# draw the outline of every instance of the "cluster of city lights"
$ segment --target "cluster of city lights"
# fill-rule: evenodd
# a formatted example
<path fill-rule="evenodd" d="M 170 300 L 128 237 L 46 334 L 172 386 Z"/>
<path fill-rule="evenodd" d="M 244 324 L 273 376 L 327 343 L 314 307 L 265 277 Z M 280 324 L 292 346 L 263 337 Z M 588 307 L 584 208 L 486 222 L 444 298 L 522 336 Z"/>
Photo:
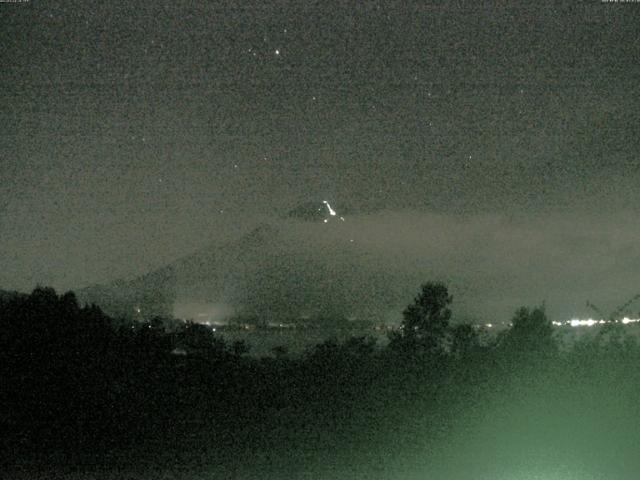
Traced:
<path fill-rule="evenodd" d="M 588 319 L 573 319 L 562 322 L 553 321 L 552 324 L 555 326 L 586 327 L 592 327 L 597 325 L 601 325 L 615 323 L 620 323 L 626 325 L 632 323 L 636 323 L 640 322 L 640 319 L 634 319 L 626 317 L 616 321 L 602 319 L 598 320 L 590 318 Z"/>
<path fill-rule="evenodd" d="M 625 317 L 615 320 L 609 320 L 588 318 L 586 319 L 574 318 L 564 321 L 551 321 L 552 325 L 556 327 L 590 327 L 599 326 L 607 324 L 619 324 L 626 325 L 640 323 L 640 318 L 631 318 Z M 225 325 L 225 322 L 205 320 L 198 323 L 211 327 L 214 332 L 218 326 Z M 475 324 L 475 328 L 484 328 L 491 329 L 497 325 L 489 322 L 482 324 Z M 277 323 L 268 325 L 274 327 L 283 328 L 292 326 L 292 324 Z M 140 306 L 135 306 L 134 310 L 137 314 L 141 314 L 142 310 Z M 510 327 L 514 325 L 510 323 L 503 323 L 500 325 Z M 197 317 L 206 317 L 208 314 L 200 313 Z M 180 318 L 181 321 L 186 322 L 185 318 Z M 402 329 L 402 325 L 398 328 Z"/>
<path fill-rule="evenodd" d="M 591 318 L 585 319 L 574 318 L 566 321 L 551 321 L 552 325 L 556 327 L 591 327 L 609 324 L 618 324 L 627 325 L 636 323 L 640 323 L 640 318 L 634 318 L 624 317 L 618 320 L 609 320 L 599 319 L 599 320 Z M 488 323 L 476 325 L 476 327 L 493 328 L 496 324 Z M 513 323 L 504 323 L 503 326 L 511 327 Z"/>

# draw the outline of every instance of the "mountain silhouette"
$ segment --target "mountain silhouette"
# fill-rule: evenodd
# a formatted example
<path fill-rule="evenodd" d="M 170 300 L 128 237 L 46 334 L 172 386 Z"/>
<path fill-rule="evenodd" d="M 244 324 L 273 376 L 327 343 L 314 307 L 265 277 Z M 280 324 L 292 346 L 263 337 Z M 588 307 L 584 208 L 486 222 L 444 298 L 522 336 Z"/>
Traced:
<path fill-rule="evenodd" d="M 231 242 L 221 245 L 213 245 L 181 258 L 170 264 L 129 280 L 119 279 L 106 284 L 89 286 L 78 291 L 78 298 L 85 303 L 94 303 L 100 306 L 109 314 L 120 317 L 151 316 L 165 316 L 173 314 L 176 301 L 218 302 L 223 301 L 226 289 L 239 266 L 247 264 L 256 252 L 271 244 L 278 233 L 274 227 L 264 224 L 256 228 L 236 242 Z"/>
<path fill-rule="evenodd" d="M 357 248 L 350 240 L 346 223 L 335 214 L 329 223 L 288 218 L 271 224 L 262 224 L 237 240 L 221 245 L 212 245 L 163 267 L 129 280 L 117 280 L 107 284 L 90 286 L 77 292 L 80 302 L 97 304 L 112 316 L 129 318 L 173 315 L 188 319 L 200 316 L 218 318 L 234 314 L 259 317 L 265 321 L 310 317 L 363 316 L 371 317 L 399 304 L 400 281 L 390 281 L 390 275 L 397 278 L 401 275 L 373 255 Z M 297 209 L 303 212 L 310 204 Z"/>

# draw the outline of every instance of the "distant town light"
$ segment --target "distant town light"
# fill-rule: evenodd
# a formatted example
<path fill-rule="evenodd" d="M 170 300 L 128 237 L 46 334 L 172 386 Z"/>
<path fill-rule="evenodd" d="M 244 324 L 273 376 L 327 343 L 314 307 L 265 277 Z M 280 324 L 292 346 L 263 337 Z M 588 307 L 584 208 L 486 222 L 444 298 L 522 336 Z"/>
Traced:
<path fill-rule="evenodd" d="M 626 317 L 619 320 L 606 320 L 602 319 L 598 320 L 590 318 L 586 319 L 581 319 L 575 318 L 567 321 L 563 323 L 555 321 L 551 323 L 556 326 L 568 325 L 572 327 L 592 327 L 598 325 L 602 325 L 610 323 L 621 323 L 625 325 L 632 323 L 636 323 L 640 322 L 640 319 L 634 319 Z"/>

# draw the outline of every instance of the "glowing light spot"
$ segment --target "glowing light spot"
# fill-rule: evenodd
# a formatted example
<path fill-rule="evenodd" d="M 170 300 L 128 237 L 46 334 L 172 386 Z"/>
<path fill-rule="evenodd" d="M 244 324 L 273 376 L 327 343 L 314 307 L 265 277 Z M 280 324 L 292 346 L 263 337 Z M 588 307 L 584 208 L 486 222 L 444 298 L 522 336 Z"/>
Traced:
<path fill-rule="evenodd" d="M 327 206 L 327 207 L 331 216 L 335 216 L 336 214 L 336 213 L 331 207 L 329 203 L 326 200 L 322 202 Z"/>
<path fill-rule="evenodd" d="M 583 327 L 581 326 L 591 327 L 597 324 L 599 324 L 603 322 L 602 320 L 598 321 L 591 318 L 587 319 L 572 319 L 566 322 L 566 323 L 572 327 Z"/>
<path fill-rule="evenodd" d="M 280 55 L 280 50 L 278 49 L 275 50 L 275 55 Z"/>
<path fill-rule="evenodd" d="M 640 319 L 633 319 L 626 317 L 624 317 L 621 321 L 623 324 L 636 323 L 640 321 Z"/>

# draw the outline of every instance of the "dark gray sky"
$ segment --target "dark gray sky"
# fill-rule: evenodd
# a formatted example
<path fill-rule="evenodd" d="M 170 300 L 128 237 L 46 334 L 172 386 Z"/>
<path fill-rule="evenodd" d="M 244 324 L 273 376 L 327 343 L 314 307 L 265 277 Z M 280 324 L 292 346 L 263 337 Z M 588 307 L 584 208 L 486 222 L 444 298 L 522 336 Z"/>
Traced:
<path fill-rule="evenodd" d="M 319 2 L 168 2 L 32 1 L 24 3 L 0 3 L 0 255 L 0 289 L 31 289 L 37 282 L 67 289 L 144 272 L 214 242 L 224 243 L 264 220 L 274 220 L 298 204 L 321 198 L 350 209 L 373 239 L 406 220 L 406 237 L 379 241 L 380 257 L 396 251 L 403 241 L 445 251 L 450 244 L 482 267 L 467 280 L 482 284 L 484 276 L 503 279 L 504 250 L 512 256 L 509 278 L 495 283 L 497 290 L 535 272 L 537 282 L 526 291 L 536 298 L 550 298 L 545 275 L 556 278 L 550 255 L 566 252 L 583 267 L 554 287 L 554 294 L 601 274 L 587 289 L 596 291 L 620 273 L 628 290 L 603 293 L 603 302 L 623 301 L 640 287 L 636 249 L 639 190 L 640 43 L 638 37 L 640 5 L 574 1 L 568 2 Z M 488 254 L 473 241 L 486 233 L 487 218 L 499 219 L 502 243 L 491 240 Z M 433 218 L 464 225 L 454 238 L 434 234 Z M 521 233 L 534 228 L 541 240 L 528 249 L 532 236 Z M 595 253 L 604 257 L 591 272 Z"/>

